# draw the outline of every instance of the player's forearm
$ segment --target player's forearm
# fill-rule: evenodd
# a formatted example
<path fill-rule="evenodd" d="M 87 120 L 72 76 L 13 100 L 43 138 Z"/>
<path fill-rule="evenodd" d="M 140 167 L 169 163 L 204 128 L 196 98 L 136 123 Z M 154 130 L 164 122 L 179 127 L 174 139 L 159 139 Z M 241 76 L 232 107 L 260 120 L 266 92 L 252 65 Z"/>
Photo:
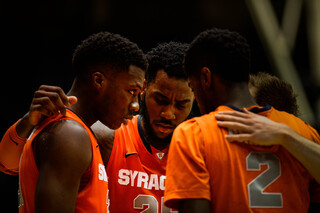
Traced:
<path fill-rule="evenodd" d="M 320 182 L 320 172 L 319 168 L 320 162 L 320 145 L 313 142 L 297 133 L 291 129 L 288 129 L 285 134 L 285 139 L 282 144 L 295 158 L 303 164 L 303 165 L 315 179 L 319 184 Z"/>

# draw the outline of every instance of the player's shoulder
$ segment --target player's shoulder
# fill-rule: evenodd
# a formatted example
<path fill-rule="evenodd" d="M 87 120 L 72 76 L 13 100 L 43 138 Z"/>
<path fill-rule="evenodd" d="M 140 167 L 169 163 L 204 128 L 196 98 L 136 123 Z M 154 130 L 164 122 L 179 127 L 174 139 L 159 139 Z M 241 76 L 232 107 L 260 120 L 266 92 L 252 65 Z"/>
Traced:
<path fill-rule="evenodd" d="M 91 162 L 93 154 L 92 151 L 92 145 L 91 138 L 87 129 L 80 123 L 78 121 L 66 118 L 66 119 L 55 120 L 47 125 L 34 139 L 35 147 L 34 151 L 35 157 L 37 164 L 42 165 L 48 164 L 57 165 L 52 168 L 67 167 L 71 169 L 80 167 L 81 171 L 87 169 Z M 77 167 L 68 167 L 71 165 L 75 165 L 76 163 Z"/>
<path fill-rule="evenodd" d="M 319 141 L 320 141 L 318 132 L 308 123 L 302 119 L 292 114 L 282 111 L 277 110 L 273 108 L 272 108 L 271 112 L 267 117 L 272 120 L 282 123 L 286 124 L 287 125 L 300 134 L 312 140 L 316 139 Z"/>
<path fill-rule="evenodd" d="M 62 150 L 70 149 L 75 151 L 74 152 L 82 153 L 82 154 L 86 152 L 85 149 L 91 150 L 91 140 L 88 132 L 86 128 L 81 124 L 77 121 L 68 119 L 63 119 L 49 123 L 37 136 L 36 141 L 37 145 L 46 149 L 53 149 L 58 148 Z"/>
<path fill-rule="evenodd" d="M 47 132 L 51 134 L 56 136 L 71 135 L 74 137 L 81 137 L 84 135 L 88 135 L 88 132 L 86 128 L 81 124 L 78 121 L 70 119 L 62 119 L 51 123 L 45 128 L 45 132 Z"/>
<path fill-rule="evenodd" d="M 272 107 L 272 108 L 270 111 L 269 115 L 266 116 L 272 120 L 277 121 L 283 123 L 285 123 L 290 126 L 290 125 L 294 127 L 295 126 L 299 127 L 297 128 L 302 128 L 313 129 L 313 127 L 305 121 L 298 117 L 292 114 L 288 113 L 284 111 L 280 111 Z"/>
<path fill-rule="evenodd" d="M 197 135 L 201 133 L 202 132 L 205 125 L 206 121 L 211 115 L 206 114 L 198 117 L 194 117 L 183 122 L 177 126 L 174 132 L 176 134 L 181 133 L 187 136 Z"/>
<path fill-rule="evenodd" d="M 197 120 L 198 119 L 194 117 L 194 118 L 189 119 L 185 121 L 184 121 L 176 127 L 176 129 L 181 130 L 186 130 L 190 129 L 195 128 L 199 125 Z"/>

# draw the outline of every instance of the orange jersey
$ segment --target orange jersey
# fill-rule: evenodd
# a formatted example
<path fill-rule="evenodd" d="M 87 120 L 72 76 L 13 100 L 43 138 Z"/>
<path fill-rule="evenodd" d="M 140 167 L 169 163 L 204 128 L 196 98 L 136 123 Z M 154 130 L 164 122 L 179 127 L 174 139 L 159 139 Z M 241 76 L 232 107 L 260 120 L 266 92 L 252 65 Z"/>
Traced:
<path fill-rule="evenodd" d="M 20 201 L 19 212 L 25 212 L 30 213 L 35 212 L 35 193 L 39 172 L 34 157 L 32 146 L 32 142 L 41 131 L 50 123 L 65 119 L 74 120 L 81 124 L 87 131 L 91 140 L 92 154 L 92 161 L 90 166 L 85 173 L 90 175 L 90 179 L 85 187 L 78 192 L 77 199 L 75 208 L 75 212 L 96 212 L 107 213 L 107 193 L 108 187 L 106 171 L 102 161 L 100 152 L 95 136 L 91 131 L 79 117 L 71 111 L 67 110 L 66 116 L 60 116 L 49 118 L 40 126 L 35 130 L 26 143 L 21 158 L 19 175 L 20 173 Z"/>
<path fill-rule="evenodd" d="M 174 133 L 170 147 L 167 168 L 167 178 L 165 196 L 165 205 L 172 207 L 177 207 L 179 199 L 206 199 L 211 201 L 211 212 L 308 212 L 311 197 L 320 203 L 319 188 L 311 190 L 319 193 L 310 196 L 309 187 L 314 180 L 308 172 L 286 149 L 279 145 L 271 146 L 255 146 L 242 143 L 230 143 L 225 139 L 225 135 L 229 134 L 228 130 L 217 126 L 215 115 L 218 111 L 233 110 L 226 106 L 220 106 L 213 112 L 187 121 L 178 126 Z M 252 111 L 265 116 L 275 121 L 285 123 L 300 134 L 318 143 L 320 142 L 318 133 L 306 123 L 290 114 L 278 111 L 271 107 L 259 108 L 255 106 L 248 108 Z"/>
<path fill-rule="evenodd" d="M 19 173 L 19 161 L 21 153 L 23 149 L 23 147 L 26 141 L 26 139 L 22 138 L 17 134 L 16 129 L 16 124 L 20 121 L 18 121 L 8 129 L 4 135 L 0 143 L 0 171 L 10 175 L 18 175 Z"/>
<path fill-rule="evenodd" d="M 167 157 L 167 150 L 160 151 L 150 146 L 152 152 L 149 152 L 144 144 L 146 142 L 145 137 L 142 131 L 140 116 L 135 116 L 127 125 L 123 125 L 118 129 L 115 132 L 114 144 L 107 168 L 108 178 L 109 184 L 110 212 L 127 212 L 125 213 L 146 211 L 155 213 L 170 212 L 170 210 L 163 205 L 164 188 Z"/>

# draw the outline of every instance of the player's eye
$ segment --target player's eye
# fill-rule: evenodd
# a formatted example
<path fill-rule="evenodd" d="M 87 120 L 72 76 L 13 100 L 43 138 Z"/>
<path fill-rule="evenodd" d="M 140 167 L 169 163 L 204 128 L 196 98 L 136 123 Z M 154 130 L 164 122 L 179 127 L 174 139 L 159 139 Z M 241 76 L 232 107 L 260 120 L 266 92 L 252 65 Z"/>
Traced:
<path fill-rule="evenodd" d="M 168 105 L 169 103 L 169 101 L 167 100 L 161 99 L 163 98 L 157 98 L 156 96 L 155 100 L 158 105 Z"/>
<path fill-rule="evenodd" d="M 137 95 L 137 90 L 135 89 L 131 89 L 133 90 L 129 90 L 129 93 L 134 96 Z"/>
<path fill-rule="evenodd" d="M 183 104 L 177 104 L 176 108 L 177 106 L 177 109 L 181 110 L 185 109 L 186 106 Z"/>

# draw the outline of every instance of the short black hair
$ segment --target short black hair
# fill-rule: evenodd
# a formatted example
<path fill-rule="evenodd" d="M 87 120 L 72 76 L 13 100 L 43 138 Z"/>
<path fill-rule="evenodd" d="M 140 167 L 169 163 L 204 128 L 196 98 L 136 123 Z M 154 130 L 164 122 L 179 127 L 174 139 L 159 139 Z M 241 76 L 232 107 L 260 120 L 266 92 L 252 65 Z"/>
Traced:
<path fill-rule="evenodd" d="M 147 52 L 147 57 L 149 65 L 146 74 L 146 82 L 149 83 L 154 81 L 157 73 L 161 68 L 166 72 L 169 77 L 173 77 L 177 79 L 182 79 L 187 80 L 187 75 L 184 73 L 182 64 L 185 52 L 188 46 L 188 44 L 171 41 L 172 42 L 164 42 L 159 44 L 154 48 Z"/>
<path fill-rule="evenodd" d="M 79 75 L 85 71 L 89 67 L 93 65 L 109 65 L 115 69 L 128 70 L 130 65 L 134 65 L 140 68 L 145 71 L 148 65 L 146 57 L 142 50 L 138 46 L 138 45 L 132 42 L 118 34 L 114 34 L 109 32 L 100 32 L 90 36 L 86 39 L 82 41 L 80 45 L 78 45 L 73 54 L 72 64 L 74 73 L 77 75 Z"/>
<path fill-rule="evenodd" d="M 206 67 L 223 79 L 234 82 L 248 82 L 250 70 L 250 48 L 245 38 L 238 33 L 230 31 L 226 29 L 220 29 L 214 28 L 202 32 L 192 41 L 186 53 L 184 60 L 184 68 L 188 76 L 193 75 L 200 71 L 201 68 Z"/>

